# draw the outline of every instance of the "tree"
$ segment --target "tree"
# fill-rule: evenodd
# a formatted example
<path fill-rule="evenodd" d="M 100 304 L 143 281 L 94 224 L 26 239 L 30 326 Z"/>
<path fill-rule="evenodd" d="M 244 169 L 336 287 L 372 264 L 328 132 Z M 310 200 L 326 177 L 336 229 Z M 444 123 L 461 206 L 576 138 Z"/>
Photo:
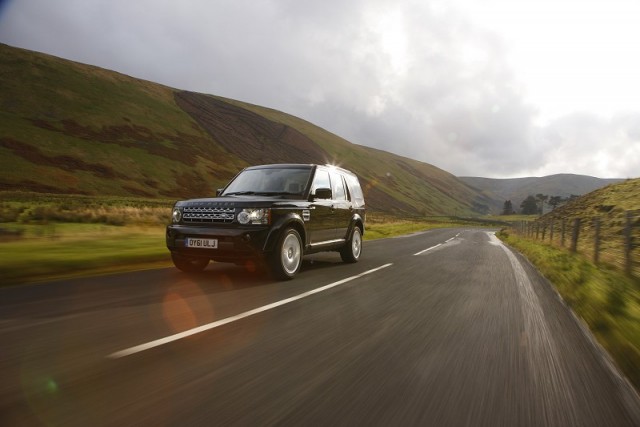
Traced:
<path fill-rule="evenodd" d="M 538 207 L 538 212 L 541 216 L 544 212 L 544 205 L 546 201 L 547 199 L 548 201 L 549 196 L 540 193 L 536 195 L 536 198 L 538 203 L 539 209 Z"/>
<path fill-rule="evenodd" d="M 515 213 L 511 200 L 506 200 L 504 203 L 504 205 L 502 215 L 511 215 Z"/>
<path fill-rule="evenodd" d="M 521 203 L 520 207 L 521 209 L 521 213 L 525 215 L 533 215 L 537 213 L 538 211 L 538 205 L 537 201 L 535 197 L 531 195 L 530 195 Z"/>
<path fill-rule="evenodd" d="M 560 204 L 565 200 L 560 196 L 551 196 L 548 203 L 552 208 L 552 210 L 556 208 L 559 204 Z"/>

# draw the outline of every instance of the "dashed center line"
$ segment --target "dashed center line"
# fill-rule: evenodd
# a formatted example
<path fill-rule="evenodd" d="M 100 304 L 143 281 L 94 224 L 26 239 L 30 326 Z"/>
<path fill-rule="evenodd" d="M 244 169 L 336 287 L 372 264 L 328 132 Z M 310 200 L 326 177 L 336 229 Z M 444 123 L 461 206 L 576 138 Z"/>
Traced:
<path fill-rule="evenodd" d="M 457 233 L 456 235 L 450 238 L 443 243 L 440 243 L 436 245 L 423 250 L 418 252 L 412 255 L 416 256 L 420 255 L 426 252 L 437 248 L 441 246 L 446 243 L 448 243 L 457 238 L 458 236 L 459 238 L 460 233 Z"/>
<path fill-rule="evenodd" d="M 166 344 L 209 330 L 267 311 L 329 289 L 346 283 L 391 266 L 394 263 L 389 263 L 364 272 L 307 292 L 251 310 L 247 311 L 243 313 L 216 321 L 191 329 L 146 343 L 115 352 L 107 356 L 107 358 L 116 359 L 124 357 Z"/>
<path fill-rule="evenodd" d="M 442 245 L 442 243 L 440 243 L 436 245 L 423 250 L 418 252 L 413 255 L 415 256 L 420 255 L 430 250 L 432 250 Z"/>

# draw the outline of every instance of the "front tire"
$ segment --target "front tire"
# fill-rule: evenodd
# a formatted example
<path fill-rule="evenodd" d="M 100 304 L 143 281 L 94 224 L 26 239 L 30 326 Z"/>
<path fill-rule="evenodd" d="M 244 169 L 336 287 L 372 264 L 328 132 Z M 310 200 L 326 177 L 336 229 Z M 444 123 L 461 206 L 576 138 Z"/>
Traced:
<path fill-rule="evenodd" d="M 303 251 L 302 246 L 302 240 L 299 233 L 294 228 L 286 228 L 282 234 L 279 240 L 275 250 L 271 255 L 269 262 L 270 269 L 274 278 L 282 280 L 289 280 L 294 278 L 301 268 Z"/>
<path fill-rule="evenodd" d="M 171 253 L 172 260 L 176 268 L 186 273 L 197 273 L 201 272 L 206 268 L 209 263 L 209 259 L 205 258 L 200 258 L 190 257 L 173 253 Z"/>
<path fill-rule="evenodd" d="M 360 228 L 358 226 L 354 226 L 350 237 L 340 252 L 341 257 L 344 262 L 349 263 L 356 263 L 359 259 L 362 252 L 362 237 Z"/>

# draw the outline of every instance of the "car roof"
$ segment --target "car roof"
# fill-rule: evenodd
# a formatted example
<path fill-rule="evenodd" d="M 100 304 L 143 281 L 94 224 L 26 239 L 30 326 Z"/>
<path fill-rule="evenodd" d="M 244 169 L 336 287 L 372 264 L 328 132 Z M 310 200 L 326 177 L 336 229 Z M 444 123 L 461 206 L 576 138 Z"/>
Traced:
<path fill-rule="evenodd" d="M 276 168 L 280 169 L 287 168 L 311 168 L 315 166 L 314 164 L 267 164 L 265 165 L 258 165 L 252 166 L 245 168 L 245 170 L 260 169 L 265 169 Z"/>
<path fill-rule="evenodd" d="M 348 170 L 341 167 L 329 164 L 324 165 L 314 164 L 268 164 L 264 165 L 258 165 L 252 166 L 245 168 L 245 170 L 266 169 L 300 169 L 320 167 L 330 169 L 336 170 L 350 175 L 355 175 L 354 173 Z"/>

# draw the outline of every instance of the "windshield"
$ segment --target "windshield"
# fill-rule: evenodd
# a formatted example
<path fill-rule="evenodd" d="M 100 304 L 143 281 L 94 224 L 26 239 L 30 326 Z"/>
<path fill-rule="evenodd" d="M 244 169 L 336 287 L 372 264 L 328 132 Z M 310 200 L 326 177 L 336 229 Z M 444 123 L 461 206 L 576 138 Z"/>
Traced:
<path fill-rule="evenodd" d="M 249 195 L 253 194 L 262 195 L 297 195 L 302 196 L 308 183 L 311 172 L 311 168 L 264 168 L 262 169 L 249 169 L 242 172 L 232 181 L 222 194 L 222 196 L 241 195 Z"/>

